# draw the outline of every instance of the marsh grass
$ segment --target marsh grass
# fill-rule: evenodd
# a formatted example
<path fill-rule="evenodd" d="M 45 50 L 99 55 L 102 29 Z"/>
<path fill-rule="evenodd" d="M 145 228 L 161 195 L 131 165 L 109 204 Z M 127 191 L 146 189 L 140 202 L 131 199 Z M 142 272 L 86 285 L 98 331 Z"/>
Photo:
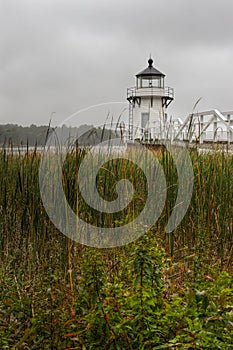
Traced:
<path fill-rule="evenodd" d="M 138 320 L 138 324 L 131 325 L 131 310 L 134 306 L 150 324 L 151 320 L 144 305 L 152 305 L 152 301 L 147 294 L 138 293 L 145 285 L 145 293 L 150 287 L 152 294 L 161 290 L 159 279 L 170 281 L 170 289 L 164 295 L 170 296 L 188 281 L 194 283 L 202 276 L 213 276 L 215 271 L 226 270 L 231 271 L 233 256 L 233 156 L 224 152 L 220 153 L 200 154 L 195 150 L 190 150 L 194 173 L 194 188 L 191 203 L 184 219 L 172 234 L 165 234 L 165 227 L 176 200 L 178 183 L 176 170 L 170 154 L 163 150 L 155 153 L 165 171 L 167 183 L 167 199 L 161 217 L 147 235 L 147 241 L 143 237 L 136 242 L 121 248 L 98 250 L 82 246 L 70 240 L 59 232 L 50 221 L 44 209 L 40 196 L 38 174 L 41 155 L 36 151 L 23 154 L 8 153 L 3 149 L 0 153 L 0 223 L 1 233 L 0 240 L 1 316 L 0 343 L 2 349 L 128 349 L 144 349 L 135 345 L 129 345 L 132 341 L 132 329 L 146 337 L 142 320 Z M 114 215 L 99 213 L 88 206 L 78 194 L 77 172 L 86 151 L 76 149 L 67 156 L 63 169 L 63 184 L 66 196 L 72 208 L 84 219 L 94 224 L 110 227 L 123 225 L 135 218 L 143 207 L 147 194 L 146 180 L 141 171 L 128 161 L 122 160 L 108 162 L 98 174 L 97 185 L 100 194 L 106 199 L 115 199 L 114 187 L 120 178 L 128 178 L 136 189 L 132 203 L 123 211 Z M 176 336 L 171 332 L 167 338 L 161 329 L 158 344 L 164 343 Z M 113 307 L 116 319 L 111 325 L 109 312 Z M 157 275 L 151 270 L 153 264 L 159 268 Z M 120 320 L 126 313 L 126 324 L 122 325 Z M 128 293 L 130 305 L 123 301 Z M 153 343 L 144 348 L 153 349 Z M 101 338 L 101 331 L 108 341 Z M 139 280 L 142 287 L 136 287 Z M 150 333 L 149 338 L 156 337 Z M 132 285 L 134 277 L 136 285 Z"/>

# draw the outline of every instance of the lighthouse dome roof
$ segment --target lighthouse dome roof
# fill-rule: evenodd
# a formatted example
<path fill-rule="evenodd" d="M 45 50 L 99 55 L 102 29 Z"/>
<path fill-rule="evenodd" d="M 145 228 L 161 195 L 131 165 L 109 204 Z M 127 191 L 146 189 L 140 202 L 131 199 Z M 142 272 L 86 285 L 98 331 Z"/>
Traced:
<path fill-rule="evenodd" d="M 165 77 L 165 75 L 161 72 L 155 68 L 154 68 L 153 64 L 153 60 L 151 57 L 148 61 L 148 67 L 139 73 L 135 75 L 137 76 L 135 77 L 146 76 L 158 76 Z"/>

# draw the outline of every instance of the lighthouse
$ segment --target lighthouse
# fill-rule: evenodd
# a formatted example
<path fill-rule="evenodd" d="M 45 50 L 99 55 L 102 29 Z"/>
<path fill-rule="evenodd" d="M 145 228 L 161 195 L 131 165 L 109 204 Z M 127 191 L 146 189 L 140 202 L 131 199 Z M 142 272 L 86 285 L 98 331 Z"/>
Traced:
<path fill-rule="evenodd" d="M 154 67 L 152 58 L 150 57 L 148 61 L 148 67 L 136 75 L 136 86 L 127 89 L 127 99 L 129 102 L 129 139 L 132 141 L 149 142 L 166 138 L 167 127 L 168 123 L 167 116 L 167 109 L 174 98 L 174 89 L 170 87 L 165 87 L 165 75 Z"/>

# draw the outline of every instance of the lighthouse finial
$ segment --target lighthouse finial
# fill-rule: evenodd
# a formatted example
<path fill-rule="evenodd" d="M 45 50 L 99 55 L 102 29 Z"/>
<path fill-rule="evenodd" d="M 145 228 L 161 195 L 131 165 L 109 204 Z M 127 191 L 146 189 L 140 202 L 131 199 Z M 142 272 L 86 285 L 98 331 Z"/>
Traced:
<path fill-rule="evenodd" d="M 150 53 L 150 57 L 148 61 L 149 67 L 152 67 L 153 65 L 153 58 L 152 60 L 151 55 Z"/>

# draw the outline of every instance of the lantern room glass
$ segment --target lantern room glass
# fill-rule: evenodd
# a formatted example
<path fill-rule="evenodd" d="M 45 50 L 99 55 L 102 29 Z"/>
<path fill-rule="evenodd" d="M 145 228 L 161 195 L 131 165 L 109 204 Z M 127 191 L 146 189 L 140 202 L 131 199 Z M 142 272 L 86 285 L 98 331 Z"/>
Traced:
<path fill-rule="evenodd" d="M 141 76 L 137 78 L 137 88 L 164 88 L 164 78 L 160 76 Z"/>

